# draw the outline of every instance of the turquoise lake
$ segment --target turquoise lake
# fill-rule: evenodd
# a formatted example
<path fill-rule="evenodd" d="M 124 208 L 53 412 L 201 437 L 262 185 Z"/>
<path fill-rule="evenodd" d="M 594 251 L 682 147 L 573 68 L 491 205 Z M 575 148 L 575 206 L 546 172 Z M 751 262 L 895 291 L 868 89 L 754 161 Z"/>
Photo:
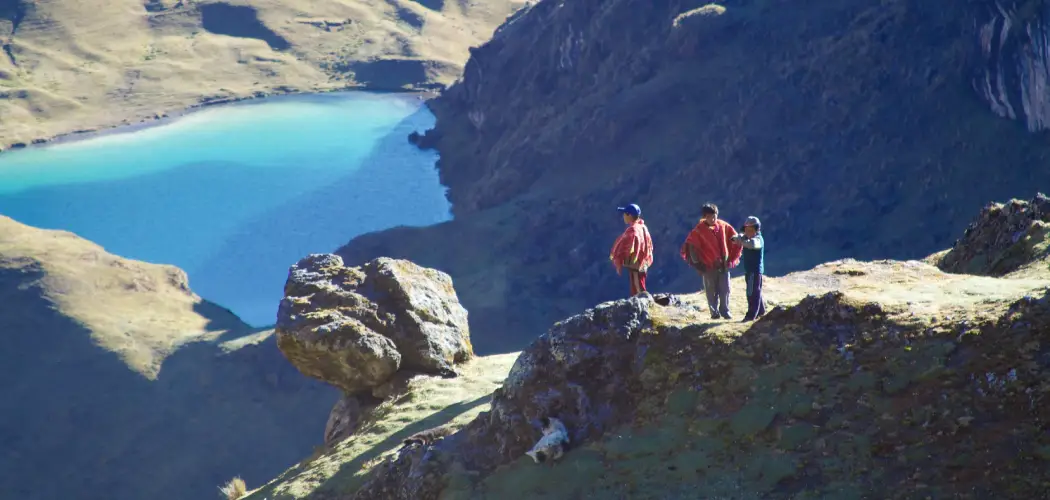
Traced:
<path fill-rule="evenodd" d="M 32 226 L 71 231 L 103 246 L 111 253 L 138 260 L 176 265 L 187 272 L 194 292 L 229 309 L 255 327 L 273 324 L 289 266 L 308 253 L 330 252 L 360 234 L 400 225 L 418 226 L 438 223 L 451 218 L 444 187 L 439 184 L 435 152 L 422 151 L 407 142 L 408 134 L 433 127 L 434 117 L 415 96 L 357 92 L 282 97 L 210 108 L 153 127 L 0 154 L 0 213 Z"/>

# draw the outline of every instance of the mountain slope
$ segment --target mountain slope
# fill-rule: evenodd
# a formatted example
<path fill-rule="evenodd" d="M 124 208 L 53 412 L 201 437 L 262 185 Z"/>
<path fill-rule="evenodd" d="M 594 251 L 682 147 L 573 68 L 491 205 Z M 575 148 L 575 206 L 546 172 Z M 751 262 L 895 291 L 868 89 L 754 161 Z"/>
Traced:
<path fill-rule="evenodd" d="M 436 128 L 416 141 L 439 150 L 441 178 L 448 187 L 456 220 L 433 228 L 393 230 L 355 239 L 339 252 L 351 264 L 379 255 L 407 258 L 449 272 L 461 287 L 461 297 L 479 331 L 503 332 L 500 339 L 477 338 L 477 350 L 515 349 L 550 322 L 596 302 L 625 296 L 628 284 L 607 265 L 608 248 L 622 229 L 615 206 L 638 202 L 655 241 L 656 259 L 648 280 L 655 291 L 694 291 L 701 281 L 676 255 L 705 201 L 719 203 L 725 219 L 737 226 L 749 214 L 761 217 L 768 244 L 768 271 L 776 275 L 837 258 L 918 258 L 948 245 L 969 219 L 968 207 L 1050 185 L 1050 142 L 1018 122 L 1000 118 L 975 85 L 1009 56 L 1029 54 L 1021 26 L 1030 21 L 1033 37 L 1050 31 L 1038 17 L 1016 18 L 1006 32 L 995 1 L 966 2 L 950 9 L 918 0 L 851 0 L 829 3 L 734 0 L 706 8 L 701 1 L 582 0 L 570 2 L 544 0 L 502 26 L 492 40 L 473 52 L 462 80 L 430 103 L 438 118 Z M 1039 93 L 1038 80 L 1004 79 L 1008 95 Z M 987 23 L 1012 41 L 1010 54 L 988 46 Z M 1038 59 L 1028 58 L 1025 68 L 1038 68 Z M 1007 1 L 1004 12 L 1022 11 Z"/>
<path fill-rule="evenodd" d="M 41 230 L 24 225 L 0 215 L 0 266 L 11 279 L 5 283 L 8 288 L 19 282 L 18 290 L 34 289 L 40 292 L 39 300 L 44 301 L 91 333 L 92 340 L 103 349 L 115 353 L 132 370 L 151 380 L 156 379 L 165 358 L 184 344 L 227 333 L 243 335 L 250 329 L 230 312 L 200 298 L 190 291 L 186 274 L 176 267 L 150 264 L 124 259 L 107 253 L 103 248 L 68 232 Z M 18 302 L 6 301 L 5 320 L 25 322 L 32 321 L 36 316 L 23 310 Z"/>
<path fill-rule="evenodd" d="M 710 320 L 701 294 L 633 298 L 603 303 L 556 323 L 520 353 L 487 408 L 457 432 L 431 445 L 399 449 L 398 443 L 351 437 L 340 446 L 357 447 L 354 455 L 329 454 L 316 465 L 304 464 L 247 498 L 359 499 L 538 498 L 546 499 L 787 498 L 964 498 L 1036 498 L 1050 482 L 1047 396 L 1050 391 L 1050 256 L 1040 247 L 1003 278 L 945 272 L 927 262 L 838 260 L 766 281 L 770 312 L 754 323 Z M 928 257 L 947 269 L 980 251 L 996 262 L 1034 245 L 1020 237 L 1008 245 L 987 245 L 1010 240 L 1017 231 L 1040 235 L 1050 215 L 1041 213 L 1046 197 L 1032 201 L 990 205 L 951 250 Z M 539 419 L 551 415 L 565 421 L 572 447 L 559 463 L 538 465 L 524 454 L 540 438 Z M 384 428 L 403 429 L 419 412 L 383 415 Z M 733 280 L 733 310 L 744 308 L 741 278 Z M 342 477 L 319 488 L 306 479 Z M 383 460 L 358 468 L 361 454 Z M 269 496 L 299 486 L 293 496 Z M 424 392 L 405 399 L 427 399 Z"/>
<path fill-rule="evenodd" d="M 383 3 L 358 0 L 243 0 L 221 1 L 173 0 L 3 0 L 0 9 L 0 147 L 82 130 L 118 125 L 176 111 L 203 102 L 294 90 L 328 90 L 350 86 L 377 89 L 437 89 L 459 76 L 469 48 L 488 39 L 494 27 L 521 5 L 521 0 L 499 0 L 484 2 L 391 0 Z"/>
<path fill-rule="evenodd" d="M 336 392 L 299 374 L 279 353 L 271 331 L 255 332 L 228 311 L 201 299 L 190 291 L 184 272 L 176 268 L 132 261 L 106 253 L 101 247 L 67 232 L 39 230 L 0 216 L 0 388 L 0 489 L 6 497 L 30 500 L 62 498 L 95 499 L 133 498 L 176 499 L 212 497 L 217 486 L 237 474 L 256 484 L 274 475 L 321 441 L 326 414 L 337 397 Z"/>

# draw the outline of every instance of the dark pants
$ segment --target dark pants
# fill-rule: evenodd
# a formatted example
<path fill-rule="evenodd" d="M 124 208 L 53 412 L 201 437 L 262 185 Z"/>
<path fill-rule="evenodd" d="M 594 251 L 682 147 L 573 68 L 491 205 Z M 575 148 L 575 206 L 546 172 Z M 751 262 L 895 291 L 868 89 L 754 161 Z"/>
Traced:
<path fill-rule="evenodd" d="M 627 268 L 631 285 L 631 296 L 634 296 L 642 292 L 647 291 L 646 286 L 646 273 L 633 269 Z"/>
<path fill-rule="evenodd" d="M 745 274 L 745 280 L 747 288 L 747 293 L 748 309 L 744 319 L 747 320 L 753 320 L 765 314 L 765 310 L 764 301 L 762 295 L 763 274 L 757 273 L 749 273 Z"/>
<path fill-rule="evenodd" d="M 728 317 L 729 313 L 730 281 L 730 275 L 728 270 L 719 270 L 710 270 L 702 274 L 703 280 L 703 284 L 709 308 L 712 316 Z"/>

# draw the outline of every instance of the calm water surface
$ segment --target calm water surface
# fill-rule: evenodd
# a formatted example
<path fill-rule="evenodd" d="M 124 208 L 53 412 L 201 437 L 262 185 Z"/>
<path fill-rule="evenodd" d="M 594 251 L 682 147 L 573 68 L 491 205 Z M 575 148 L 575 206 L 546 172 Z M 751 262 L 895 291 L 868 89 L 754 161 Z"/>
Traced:
<path fill-rule="evenodd" d="M 308 253 L 332 251 L 356 235 L 400 225 L 429 225 L 450 219 L 449 207 L 435 169 L 436 153 L 420 151 L 406 141 L 409 132 L 430 129 L 435 119 L 417 97 L 356 92 L 307 96 L 291 96 L 207 109 L 160 126 L 0 155 L 0 213 L 35 227 L 69 230 L 95 242 L 115 254 L 148 262 L 173 264 L 187 271 L 193 291 L 230 309 L 255 326 L 273 324 L 289 266 Z"/>

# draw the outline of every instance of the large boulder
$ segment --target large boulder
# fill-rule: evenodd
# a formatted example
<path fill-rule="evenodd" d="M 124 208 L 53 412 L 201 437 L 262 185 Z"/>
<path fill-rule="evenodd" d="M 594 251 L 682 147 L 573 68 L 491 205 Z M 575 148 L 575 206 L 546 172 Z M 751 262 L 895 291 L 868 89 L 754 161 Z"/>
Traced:
<path fill-rule="evenodd" d="M 473 357 L 466 311 L 459 302 L 450 277 L 439 271 L 421 267 L 409 261 L 381 258 L 373 260 L 360 267 L 346 267 L 339 256 L 328 254 L 312 254 L 291 267 L 278 313 L 276 329 L 280 350 L 301 372 L 341 388 L 347 396 L 363 395 L 391 381 L 399 371 L 447 375 L 455 374 L 454 365 Z"/>

